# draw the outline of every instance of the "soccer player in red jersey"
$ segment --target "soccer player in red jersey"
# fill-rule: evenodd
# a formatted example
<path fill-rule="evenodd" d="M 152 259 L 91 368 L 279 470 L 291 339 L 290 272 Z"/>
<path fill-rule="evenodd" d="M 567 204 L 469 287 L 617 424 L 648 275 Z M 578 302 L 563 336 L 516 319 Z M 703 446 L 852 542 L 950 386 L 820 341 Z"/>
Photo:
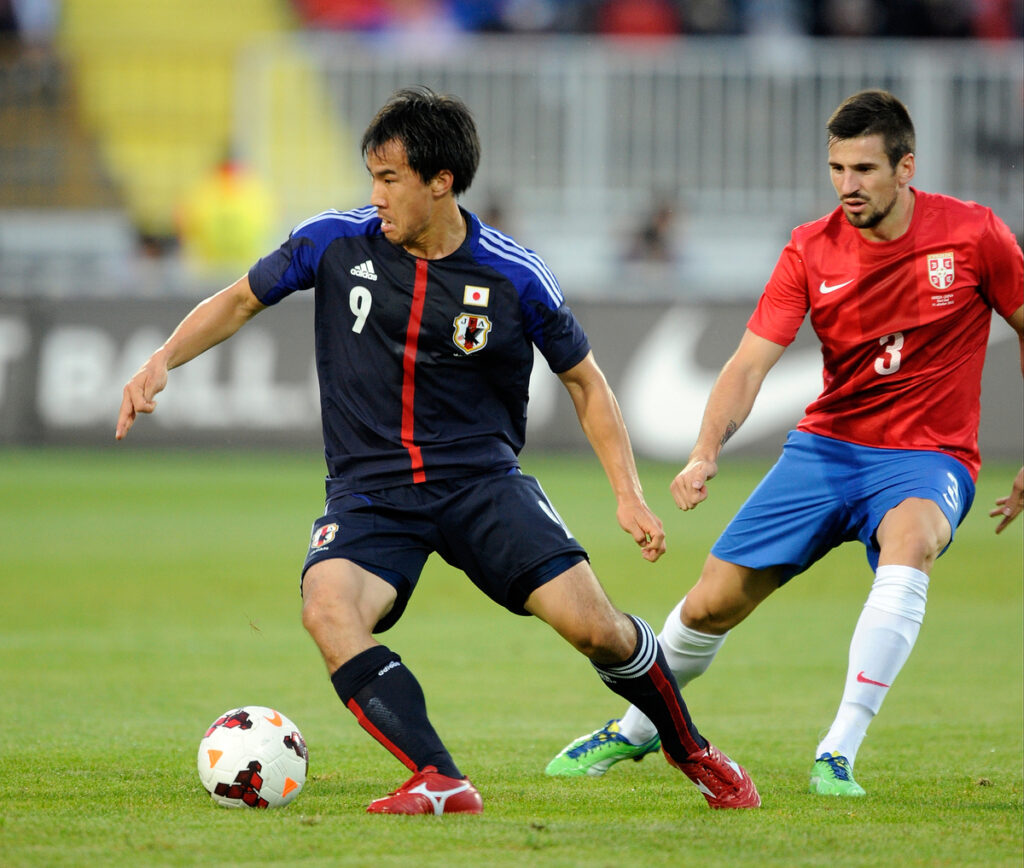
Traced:
<path fill-rule="evenodd" d="M 887 91 L 866 91 L 847 98 L 828 121 L 828 165 L 840 205 L 831 214 L 793 230 L 734 355 L 723 368 L 709 396 L 696 446 L 670 487 L 678 507 L 689 511 L 707 498 L 707 482 L 717 474 L 720 450 L 748 416 L 765 376 L 792 341 L 807 314 L 822 346 L 824 388 L 787 440 L 782 455 L 714 544 L 698 581 L 668 617 L 659 639 L 681 688 L 707 669 L 729 632 L 775 590 L 844 541 L 862 541 L 875 578 L 851 642 L 845 689 L 835 721 L 817 748 L 809 789 L 821 795 L 864 795 L 852 774 L 854 759 L 870 723 L 914 645 L 924 614 L 930 572 L 970 507 L 980 463 L 977 440 L 981 377 L 993 310 L 1019 334 L 1024 372 L 1024 283 L 1021 248 L 1006 225 L 985 206 L 913 189 L 915 133 L 906 107 Z M 657 733 L 634 706 L 624 717 L 572 742 L 547 766 L 549 775 L 601 774 L 620 759 L 639 759 L 658 746 Z M 1024 467 L 991 513 L 1000 533 L 1024 507 Z"/>

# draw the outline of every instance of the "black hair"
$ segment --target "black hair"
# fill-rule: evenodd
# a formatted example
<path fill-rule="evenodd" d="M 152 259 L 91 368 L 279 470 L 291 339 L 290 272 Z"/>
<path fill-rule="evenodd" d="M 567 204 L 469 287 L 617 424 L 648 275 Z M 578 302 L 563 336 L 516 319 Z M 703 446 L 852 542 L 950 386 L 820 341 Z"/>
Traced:
<path fill-rule="evenodd" d="M 876 134 L 882 136 L 886 155 L 894 169 L 904 156 L 915 151 L 915 136 L 914 127 L 908 111 L 904 104 L 889 92 L 881 90 L 865 90 L 849 97 L 837 108 L 829 119 L 826 126 L 830 143 L 837 140 L 846 140 Z"/>
<path fill-rule="evenodd" d="M 368 126 L 361 141 L 361 152 L 364 157 L 393 141 L 400 142 L 404 147 L 410 168 L 426 183 L 443 170 L 450 170 L 453 176 L 452 192 L 456 197 L 467 190 L 472 182 L 480 161 L 480 144 L 474 121 L 468 107 L 456 96 L 439 94 L 424 86 L 400 89 L 390 97 Z"/>

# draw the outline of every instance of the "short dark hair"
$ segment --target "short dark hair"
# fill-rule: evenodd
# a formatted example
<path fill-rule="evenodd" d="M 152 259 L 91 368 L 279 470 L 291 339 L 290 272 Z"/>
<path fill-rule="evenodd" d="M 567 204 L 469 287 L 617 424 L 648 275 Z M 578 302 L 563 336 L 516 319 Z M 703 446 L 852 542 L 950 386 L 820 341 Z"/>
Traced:
<path fill-rule="evenodd" d="M 902 102 L 889 92 L 881 90 L 865 90 L 849 97 L 835 110 L 826 125 L 829 143 L 877 134 L 883 137 L 884 148 L 893 169 L 904 156 L 915 151 L 915 132 L 908 110 Z"/>
<path fill-rule="evenodd" d="M 428 182 L 443 170 L 451 170 L 453 177 L 452 193 L 457 196 L 467 190 L 472 182 L 480 161 L 480 143 L 472 115 L 465 103 L 455 96 L 439 94 L 426 87 L 418 86 L 397 90 L 378 112 L 365 131 L 361 143 L 363 158 L 392 141 L 398 141 L 404 146 L 409 166 L 424 182 Z"/>

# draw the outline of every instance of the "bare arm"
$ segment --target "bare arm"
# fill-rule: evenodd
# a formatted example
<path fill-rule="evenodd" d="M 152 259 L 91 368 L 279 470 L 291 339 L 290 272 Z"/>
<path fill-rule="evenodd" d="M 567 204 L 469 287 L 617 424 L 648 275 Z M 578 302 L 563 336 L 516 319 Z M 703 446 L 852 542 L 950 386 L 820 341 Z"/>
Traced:
<path fill-rule="evenodd" d="M 143 365 L 125 386 L 115 434 L 116 439 L 122 440 L 133 425 L 138 413 L 152 413 L 156 406 L 155 396 L 166 386 L 169 371 L 189 361 L 232 335 L 265 307 L 252 292 L 246 275 L 232 285 L 201 302 L 184 318 L 164 344 Z"/>
<path fill-rule="evenodd" d="M 633 536 L 646 560 L 654 563 L 665 551 L 665 537 L 662 523 L 651 511 L 645 503 L 628 433 L 617 401 L 591 352 L 584 360 L 559 376 L 571 396 L 582 428 L 604 469 L 617 501 L 616 517 L 621 527 Z"/>
<path fill-rule="evenodd" d="M 990 517 L 1002 517 L 995 530 L 997 534 L 1003 531 L 1024 509 L 1024 466 L 1018 473 L 1012 485 L 1010 494 L 999 498 L 995 501 L 996 507 L 989 512 Z M 1019 307 L 1011 316 L 1007 317 L 1007 321 L 1018 334 L 1020 345 L 1021 371 L 1024 376 L 1024 307 Z"/>
<path fill-rule="evenodd" d="M 712 389 L 706 405 L 698 439 L 690 454 L 689 461 L 672 482 L 670 488 L 676 503 L 683 510 L 694 508 L 707 497 L 706 482 L 717 474 L 717 459 L 724 445 L 746 419 L 767 373 L 783 354 L 784 347 L 755 334 L 747 329 L 736 351 L 723 367 Z"/>

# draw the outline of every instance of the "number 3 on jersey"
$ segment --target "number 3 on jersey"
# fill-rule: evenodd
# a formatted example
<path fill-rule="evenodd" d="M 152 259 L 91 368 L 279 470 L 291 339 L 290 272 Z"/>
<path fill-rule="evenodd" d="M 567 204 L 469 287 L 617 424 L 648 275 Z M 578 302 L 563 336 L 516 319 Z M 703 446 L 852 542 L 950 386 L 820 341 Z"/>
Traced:
<path fill-rule="evenodd" d="M 902 332 L 898 332 L 880 337 L 879 343 L 884 349 L 885 356 L 875 358 L 874 369 L 876 373 L 882 376 L 892 374 L 899 370 L 901 362 L 901 352 L 904 342 Z"/>

